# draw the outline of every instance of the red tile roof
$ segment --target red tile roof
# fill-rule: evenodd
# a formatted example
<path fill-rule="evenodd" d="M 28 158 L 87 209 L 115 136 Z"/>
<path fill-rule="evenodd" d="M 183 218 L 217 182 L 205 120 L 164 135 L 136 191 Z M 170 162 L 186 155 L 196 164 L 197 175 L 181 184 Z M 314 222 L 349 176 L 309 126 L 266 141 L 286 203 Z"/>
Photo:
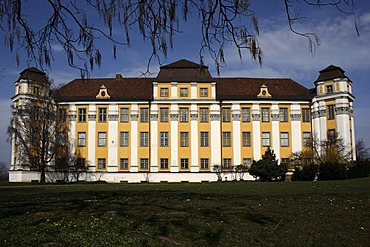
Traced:
<path fill-rule="evenodd" d="M 58 101 L 96 101 L 96 95 L 98 95 L 101 86 L 104 85 L 107 89 L 108 94 L 110 95 L 110 99 L 106 99 L 106 101 L 133 101 L 148 100 L 152 99 L 153 92 L 152 88 L 152 84 L 153 78 L 97 78 L 93 79 L 76 79 L 72 81 L 58 89 L 56 97 Z M 100 98 L 99 101 L 103 101 Z"/>
<path fill-rule="evenodd" d="M 61 101 L 97 101 L 96 96 L 99 92 L 101 86 L 104 85 L 107 89 L 110 99 L 105 99 L 105 101 L 132 101 L 143 100 L 147 101 L 152 100 L 153 90 L 152 82 L 188 82 L 216 82 L 216 99 L 221 100 L 259 100 L 257 96 L 260 92 L 260 86 L 265 85 L 272 97 L 270 98 L 261 98 L 264 100 L 300 100 L 309 101 L 313 96 L 312 91 L 304 87 L 291 79 L 251 78 L 213 78 L 208 71 L 208 67 L 188 61 L 183 59 L 160 68 L 160 72 L 156 78 L 123 78 L 119 76 L 115 78 L 77 79 L 76 79 L 57 90 L 57 99 Z"/>
<path fill-rule="evenodd" d="M 290 79 L 282 79 L 260 78 L 215 78 L 216 84 L 216 91 L 217 99 L 222 100 L 252 100 L 261 99 L 256 96 L 260 93 L 260 87 L 263 85 L 267 86 L 268 91 L 272 97 L 270 98 L 262 98 L 262 100 L 309 100 L 312 96 L 309 90 L 303 86 L 296 82 Z"/>

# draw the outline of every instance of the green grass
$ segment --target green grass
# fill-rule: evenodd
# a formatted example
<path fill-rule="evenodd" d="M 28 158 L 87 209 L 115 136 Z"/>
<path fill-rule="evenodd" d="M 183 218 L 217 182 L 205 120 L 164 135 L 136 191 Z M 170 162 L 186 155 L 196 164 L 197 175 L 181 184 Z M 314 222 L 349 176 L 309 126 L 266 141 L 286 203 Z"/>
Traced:
<path fill-rule="evenodd" d="M 230 182 L 203 184 L 88 184 L 58 185 L 16 184 L 0 183 L 0 246 L 370 246 L 370 178 L 339 181 L 262 183 L 258 182 Z"/>

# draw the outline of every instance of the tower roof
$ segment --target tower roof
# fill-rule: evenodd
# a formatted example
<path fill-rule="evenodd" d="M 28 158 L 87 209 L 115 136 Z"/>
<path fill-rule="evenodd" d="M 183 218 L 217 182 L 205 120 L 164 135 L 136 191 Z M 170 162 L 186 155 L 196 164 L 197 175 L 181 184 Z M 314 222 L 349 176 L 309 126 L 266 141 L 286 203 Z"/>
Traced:
<path fill-rule="evenodd" d="M 345 74 L 345 71 L 339 67 L 334 65 L 331 65 L 327 67 L 319 72 L 320 73 L 318 77 L 315 82 L 331 80 L 337 78 L 347 78 Z"/>
<path fill-rule="evenodd" d="M 192 62 L 185 59 L 181 59 L 173 63 L 160 67 L 160 70 L 156 79 L 159 82 L 190 82 L 194 81 L 199 82 L 212 82 L 213 79 L 209 72 L 208 67 L 203 65 Z"/>
<path fill-rule="evenodd" d="M 44 84 L 49 82 L 45 72 L 42 71 L 34 67 L 30 67 L 20 72 L 20 76 L 17 81 L 21 80 L 22 79 L 30 81 L 37 83 Z"/>

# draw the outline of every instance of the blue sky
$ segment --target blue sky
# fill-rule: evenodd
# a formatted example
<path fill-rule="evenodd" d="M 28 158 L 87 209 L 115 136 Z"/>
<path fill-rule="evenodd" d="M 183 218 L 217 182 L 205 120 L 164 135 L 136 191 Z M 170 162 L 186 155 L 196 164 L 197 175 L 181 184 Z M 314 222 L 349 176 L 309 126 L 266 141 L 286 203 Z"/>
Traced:
<path fill-rule="evenodd" d="M 353 81 L 353 92 L 356 98 L 354 105 L 356 139 L 363 139 L 370 146 L 370 88 L 369 84 L 370 68 L 370 0 L 355 0 L 355 11 L 361 36 L 357 36 L 354 26 L 353 16 L 348 16 L 341 14 L 333 8 L 301 8 L 301 14 L 310 18 L 303 19 L 294 26 L 299 30 L 316 33 L 320 40 L 320 46 L 314 55 L 310 53 L 305 39 L 294 34 L 289 31 L 282 1 L 271 0 L 261 1 L 251 1 L 251 8 L 256 12 L 260 25 L 260 34 L 258 39 L 263 51 L 263 62 L 262 67 L 250 58 L 249 54 L 244 54 L 241 62 L 235 47 L 225 47 L 226 66 L 220 69 L 221 76 L 240 77 L 266 77 L 291 78 L 308 88 L 312 88 L 320 70 L 331 64 L 339 66 L 346 71 L 346 75 Z M 133 31 L 131 47 L 122 47 L 118 49 L 117 60 L 113 59 L 111 46 L 102 40 L 100 48 L 103 54 L 102 66 L 93 70 L 90 77 L 112 77 L 119 72 L 124 76 L 136 77 L 145 72 L 151 48 L 149 44 L 143 43 L 141 38 Z M 10 121 L 11 109 L 11 98 L 14 93 L 14 84 L 20 72 L 28 66 L 24 61 L 17 68 L 14 53 L 10 53 L 8 48 L 0 44 L 0 68 L 5 68 L 5 74 L 0 83 L 0 162 L 10 162 L 10 145 L 7 141 L 6 129 Z M 184 58 L 199 63 L 200 35 L 200 25 L 195 18 L 191 20 L 180 27 L 184 31 L 174 37 L 174 50 L 168 52 L 168 58 L 161 61 L 165 64 Z M 64 53 L 56 45 L 52 67 L 45 69 L 56 85 L 66 83 L 80 76 L 79 71 L 69 68 Z M 33 0 L 29 10 L 39 13 L 43 12 L 41 0 Z M 213 76 L 217 76 L 213 61 L 204 53 L 204 63 L 209 66 Z M 154 61 L 150 67 L 154 77 L 159 69 L 158 63 Z M 42 21 L 42 13 L 34 21 Z M 119 34 L 120 30 L 116 29 L 113 31 Z M 21 59 L 25 57 L 21 53 Z"/>

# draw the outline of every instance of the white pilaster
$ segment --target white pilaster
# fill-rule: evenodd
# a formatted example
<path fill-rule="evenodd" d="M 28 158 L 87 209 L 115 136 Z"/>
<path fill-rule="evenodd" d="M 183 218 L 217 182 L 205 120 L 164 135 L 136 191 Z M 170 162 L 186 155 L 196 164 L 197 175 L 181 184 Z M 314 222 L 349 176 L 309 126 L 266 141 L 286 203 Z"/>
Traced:
<path fill-rule="evenodd" d="M 291 134 L 292 152 L 294 153 L 302 150 L 302 142 L 301 123 L 301 112 L 300 105 L 298 104 L 292 104 L 291 107 L 291 115 L 290 113 L 291 121 Z"/>
<path fill-rule="evenodd" d="M 190 116 L 191 116 L 191 165 L 191 172 L 199 172 L 198 149 L 198 117 L 197 104 L 191 104 Z M 193 83 L 192 85 L 192 97 L 193 95 Z"/>
<path fill-rule="evenodd" d="M 75 142 L 76 137 L 76 105 L 72 104 L 70 104 L 69 107 L 69 122 L 70 126 L 69 133 L 68 137 L 69 141 L 72 145 L 69 146 L 69 151 L 71 154 L 75 154 L 76 147 L 75 149 L 76 141 Z"/>
<path fill-rule="evenodd" d="M 355 133 L 355 129 L 353 113 L 353 109 L 352 102 L 350 102 L 350 113 L 351 123 L 352 137 L 351 135 L 352 141 L 352 159 L 355 160 L 357 159 L 356 154 L 356 144 Z"/>
<path fill-rule="evenodd" d="M 216 99 L 216 82 L 212 82 L 211 85 L 212 85 L 211 92 L 211 97 L 212 99 Z"/>
<path fill-rule="evenodd" d="M 318 108 L 319 112 L 320 131 L 319 134 L 319 141 L 323 141 L 327 139 L 327 135 L 326 118 L 326 106 L 325 101 L 320 101 L 319 104 Z"/>
<path fill-rule="evenodd" d="M 232 137 L 233 157 L 233 165 L 238 165 L 242 163 L 241 160 L 241 139 L 240 120 L 241 113 L 240 110 L 240 105 L 238 104 L 233 104 L 232 107 L 232 130 L 233 128 Z"/>
<path fill-rule="evenodd" d="M 96 146 L 96 116 L 96 106 L 95 104 L 91 104 L 89 105 L 88 116 L 88 131 L 87 135 L 88 151 L 88 155 L 87 159 L 89 164 L 88 169 L 89 171 L 94 172 L 96 171 L 96 152 L 95 154 Z"/>
<path fill-rule="evenodd" d="M 151 120 L 150 125 L 151 123 L 150 131 L 151 138 L 150 136 L 151 145 L 150 143 L 151 150 L 150 154 L 151 156 L 150 161 L 151 159 L 151 166 L 150 171 L 153 172 L 158 172 L 158 105 L 156 104 L 152 104 L 151 107 Z"/>
<path fill-rule="evenodd" d="M 178 112 L 178 105 L 176 104 L 171 104 L 170 110 L 171 126 L 171 136 L 170 144 L 171 152 L 171 169 L 170 167 L 171 172 L 179 172 L 178 157 L 178 117 L 179 119 Z"/>
<path fill-rule="evenodd" d="M 153 82 L 153 96 L 154 100 L 158 98 L 158 83 L 157 82 Z"/>
<path fill-rule="evenodd" d="M 138 172 L 138 141 L 140 141 L 140 136 L 138 133 L 138 116 L 139 118 L 138 105 L 136 104 L 132 104 L 131 109 L 131 132 L 130 139 L 131 147 L 131 159 L 130 172 Z"/>
<path fill-rule="evenodd" d="M 212 166 L 216 164 L 221 165 L 221 147 L 220 120 L 220 106 L 217 104 L 212 104 L 211 107 L 210 115 L 211 125 L 211 134 L 210 132 L 211 138 L 211 144 L 210 142 L 211 148 L 211 158 L 210 165 Z"/>
<path fill-rule="evenodd" d="M 171 82 L 171 97 L 172 99 L 176 99 L 177 97 L 177 82 Z"/>
<path fill-rule="evenodd" d="M 110 172 L 118 172 L 118 105 L 109 105 L 108 110 L 108 144 L 107 142 L 108 150 L 108 164 L 107 171 Z"/>
<path fill-rule="evenodd" d="M 312 126 L 312 136 L 315 140 L 315 138 L 319 138 L 320 132 L 320 122 L 319 111 L 318 104 L 319 103 L 315 102 L 314 103 L 311 110 L 312 120 L 311 122 Z"/>
<path fill-rule="evenodd" d="M 339 98 L 335 100 L 336 104 L 336 130 L 338 134 L 338 137 L 342 138 L 343 141 L 346 148 L 346 152 L 350 152 L 351 141 L 350 114 L 350 108 L 349 103 L 347 98 Z"/>
<path fill-rule="evenodd" d="M 259 104 L 253 104 L 252 107 L 252 118 L 253 124 L 252 122 L 253 134 L 253 158 L 254 160 L 258 160 L 261 159 L 261 140 L 260 121 L 260 117 L 261 117 L 260 113 Z"/>
<path fill-rule="evenodd" d="M 197 83 L 195 82 L 191 82 L 191 96 L 190 94 L 191 99 L 196 99 L 197 97 Z"/>
<path fill-rule="evenodd" d="M 272 104 L 271 108 L 271 112 L 272 118 L 271 116 L 272 124 L 272 131 L 271 135 L 272 143 L 271 141 L 272 146 L 271 149 L 274 150 L 276 156 L 279 161 L 281 161 L 280 152 L 280 146 L 279 119 L 279 108 L 278 104 Z"/>

